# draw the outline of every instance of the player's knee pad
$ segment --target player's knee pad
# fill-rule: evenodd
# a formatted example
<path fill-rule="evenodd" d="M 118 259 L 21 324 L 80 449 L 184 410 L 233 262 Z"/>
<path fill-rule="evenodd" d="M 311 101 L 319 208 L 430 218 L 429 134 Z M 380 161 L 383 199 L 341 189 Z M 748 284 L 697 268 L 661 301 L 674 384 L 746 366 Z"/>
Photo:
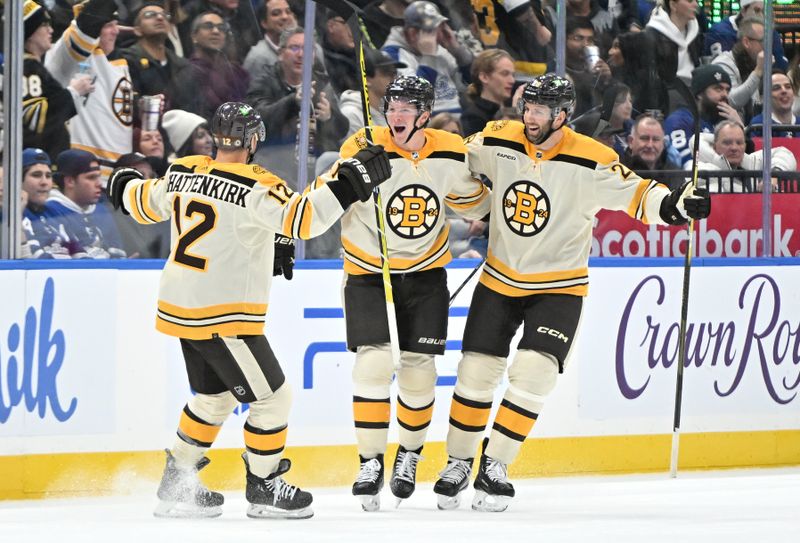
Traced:
<path fill-rule="evenodd" d="M 211 425 L 221 425 L 228 417 L 238 403 L 231 392 L 227 391 L 217 394 L 203 394 L 199 393 L 193 396 L 187 403 L 188 407 L 191 412 L 202 420 Z"/>
<path fill-rule="evenodd" d="M 472 392 L 480 394 L 494 391 L 499 384 L 506 367 L 506 362 L 505 358 L 474 352 L 464 352 L 457 371 L 457 387 L 463 392 L 468 394 Z"/>
<path fill-rule="evenodd" d="M 402 394 L 410 396 L 428 396 L 432 394 L 435 388 L 437 376 L 436 372 L 434 355 L 409 352 L 405 351 L 401 353 L 401 365 L 397 372 L 398 385 Z"/>
<path fill-rule="evenodd" d="M 268 396 L 250 404 L 248 420 L 249 424 L 261 429 L 270 429 L 285 425 L 288 420 L 288 416 L 291 405 L 292 396 L 291 387 L 285 382 L 280 388 Z"/>
<path fill-rule="evenodd" d="M 535 401 L 542 401 L 552 391 L 556 384 L 558 373 L 558 363 L 555 357 L 546 353 L 532 350 L 519 350 L 516 355 L 509 369 L 509 379 L 510 385 L 516 393 L 526 396 Z"/>
<path fill-rule="evenodd" d="M 353 382 L 360 386 L 370 388 L 382 389 L 391 385 L 394 369 L 391 351 L 388 344 L 381 344 L 379 345 L 367 345 L 358 347 L 356 358 L 352 374 Z"/>

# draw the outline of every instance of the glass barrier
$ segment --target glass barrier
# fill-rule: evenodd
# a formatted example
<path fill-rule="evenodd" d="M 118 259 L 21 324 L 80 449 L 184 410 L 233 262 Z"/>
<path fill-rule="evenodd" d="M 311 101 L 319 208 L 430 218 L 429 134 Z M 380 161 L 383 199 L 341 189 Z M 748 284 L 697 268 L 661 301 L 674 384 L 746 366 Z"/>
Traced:
<path fill-rule="evenodd" d="M 422 74 L 435 83 L 436 99 L 429 126 L 467 136 L 482 129 L 488 120 L 520 118 L 510 99 L 520 86 L 545 71 L 562 71 L 573 81 L 577 98 L 570 127 L 615 148 L 623 160 L 670 169 L 683 164 L 692 128 L 681 131 L 674 115 L 685 105 L 676 81 L 686 74 L 662 74 L 659 59 L 644 54 L 651 11 L 626 12 L 626 2 L 589 20 L 567 0 L 535 0 L 507 10 L 501 2 L 485 0 L 434 0 L 433 7 L 406 10 L 403 2 L 307 0 L 242 0 L 221 5 L 178 1 L 92 3 L 97 13 L 82 13 L 83 2 L 4 2 L 4 100 L 12 99 L 2 112 L 8 142 L 4 162 L 15 182 L 4 176 L 3 206 L 2 241 L 6 258 L 165 258 L 169 252 L 170 225 L 140 226 L 110 207 L 104 187 L 113 167 L 128 166 L 159 177 L 174 161 L 190 155 L 214 155 L 210 121 L 220 103 L 239 100 L 254 106 L 266 123 L 266 137 L 255 152 L 254 161 L 285 180 L 293 190 L 302 190 L 336 162 L 341 145 L 365 124 L 361 101 L 366 88 L 372 125 L 384 126 L 383 92 L 397 74 Z M 485 254 L 486 228 L 448 212 L 454 257 Z M 755 192 L 760 177 L 734 172 L 724 178 L 743 181 L 718 194 L 741 191 L 750 202 L 764 198 L 778 208 L 777 198 L 797 192 L 787 171 L 797 169 L 795 157 L 791 167 L 779 166 L 777 194 Z M 342 252 L 338 224 L 323 236 L 301 245 L 297 255 L 307 258 L 339 258 Z M 644 113 L 656 119 L 657 161 L 646 158 L 655 150 L 634 141 L 636 120 Z M 773 132 L 772 163 L 797 154 L 792 131 Z M 700 11 L 698 25 L 722 24 L 735 7 L 714 3 L 713 14 Z M 771 118 L 757 118 L 761 105 L 754 99 L 739 110 L 744 123 L 776 124 Z M 759 137 L 742 163 L 717 168 L 757 170 Z M 729 160 L 720 143 L 710 138 L 707 151 L 711 162 Z M 784 103 L 784 80 L 773 80 L 773 103 Z M 793 55 L 794 35 L 788 25 L 779 37 Z M 725 214 L 723 200 L 715 208 L 736 230 L 739 214 Z M 780 241 L 788 222 L 762 219 L 778 229 L 773 238 Z M 675 180 L 686 174 L 660 173 L 660 179 Z M 359 44 L 365 47 L 363 71 L 358 60 Z M 788 91 L 796 99 L 795 72 Z M 793 23 L 783 11 L 779 22 Z"/>

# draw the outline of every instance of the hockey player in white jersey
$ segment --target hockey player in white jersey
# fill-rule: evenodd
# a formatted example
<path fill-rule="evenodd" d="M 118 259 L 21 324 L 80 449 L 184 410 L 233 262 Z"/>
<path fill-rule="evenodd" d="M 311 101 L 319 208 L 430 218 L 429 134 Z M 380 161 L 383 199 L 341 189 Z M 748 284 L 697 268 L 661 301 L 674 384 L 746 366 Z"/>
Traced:
<path fill-rule="evenodd" d="M 393 176 L 380 188 L 384 207 L 388 252 L 401 356 L 399 368 L 395 368 L 391 353 L 375 213 L 372 202 L 350 206 L 341 221 L 345 276 L 344 297 L 348 348 L 357 353 L 353 374 L 353 409 L 360 462 L 360 471 L 352 490 L 367 511 L 375 511 L 381 506 L 379 494 L 384 482 L 384 457 L 390 420 L 390 387 L 396 370 L 399 389 L 396 414 L 399 427 L 399 447 L 392 470 L 390 488 L 397 500 L 408 498 L 415 489 L 416 469 L 431 419 L 437 378 L 434 356 L 445 351 L 449 298 L 444 267 L 451 259 L 444 205 L 467 218 L 480 219 L 489 211 L 489 190 L 479 180 L 472 177 L 467 164 L 467 150 L 460 137 L 444 131 L 426 128 L 434 103 L 434 89 L 428 81 L 416 76 L 400 76 L 390 83 L 385 91 L 383 109 L 388 126 L 371 129 L 373 142 L 384 146 L 391 160 Z M 343 161 L 368 145 L 363 128 L 344 143 L 340 153 Z"/>
<path fill-rule="evenodd" d="M 588 291 L 588 259 L 590 251 L 593 218 L 600 209 L 622 210 L 645 223 L 681 225 L 689 218 L 702 219 L 710 215 L 711 201 L 706 190 L 693 190 L 689 183 L 673 191 L 655 181 L 643 179 L 621 164 L 613 150 L 564 126 L 576 100 L 570 81 L 548 73 L 527 83 L 518 106 L 522 121 L 495 121 L 467 140 L 469 164 L 475 174 L 485 174 L 494 184 L 487 260 L 470 305 L 451 408 L 447 445 L 449 460 L 434 488 L 441 509 L 457 508 L 460 494 L 468 484 L 476 449 L 489 420 L 494 392 L 505 372 L 510 343 L 520 325 L 524 330 L 508 372 L 509 382 L 481 454 L 475 483 L 474 510 L 505 511 L 515 491 L 507 476 L 507 466 L 514 461 L 565 364 L 577 332 L 584 298 Z"/>
<path fill-rule="evenodd" d="M 217 151 L 216 160 L 206 156 L 189 156 L 174 161 L 163 178 L 146 179 L 134 168 L 115 169 L 109 181 L 109 197 L 112 204 L 145 225 L 167 220 L 172 222 L 171 253 L 161 274 L 156 329 L 179 338 L 193 395 L 183 409 L 173 447 L 167 451 L 167 463 L 158 493 L 160 502 L 154 514 L 166 517 L 208 517 L 220 515 L 223 496 L 206 488 L 198 481 L 197 472 L 209 463 L 205 455 L 237 401 L 250 403 L 249 415 L 244 427 L 247 515 L 256 518 L 277 517 L 310 518 L 312 495 L 284 481 L 281 476 L 290 469 L 290 461 L 283 458 L 291 393 L 282 370 L 263 333 L 274 261 L 288 278 L 286 262 L 274 258 L 274 244 L 283 247 L 291 237 L 309 238 L 321 234 L 355 202 L 368 200 L 374 187 L 388 178 L 392 168 L 381 146 L 369 146 L 339 166 L 336 177 L 319 189 L 302 194 L 293 192 L 286 183 L 250 160 L 259 142 L 265 140 L 265 127 L 258 113 L 250 105 L 229 102 L 219 107 L 210 125 Z"/>

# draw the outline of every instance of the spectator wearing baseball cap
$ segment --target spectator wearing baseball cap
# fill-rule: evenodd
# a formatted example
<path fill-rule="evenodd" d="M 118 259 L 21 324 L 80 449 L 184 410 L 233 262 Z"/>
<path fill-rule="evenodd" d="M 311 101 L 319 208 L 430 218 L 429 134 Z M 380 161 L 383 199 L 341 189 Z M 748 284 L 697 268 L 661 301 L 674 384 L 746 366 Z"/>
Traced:
<path fill-rule="evenodd" d="M 86 151 L 74 149 L 61 152 L 56 159 L 55 178 L 58 188 L 52 190 L 47 201 L 48 207 L 45 213 L 68 232 L 75 236 L 74 240 L 84 249 L 85 253 L 74 257 L 103 258 L 119 258 L 127 256 L 112 216 L 107 207 L 100 202 L 103 193 L 99 162 L 94 155 Z"/>
<path fill-rule="evenodd" d="M 373 126 L 388 126 L 383 114 L 382 103 L 386 88 L 397 75 L 398 69 L 405 68 L 405 64 L 394 59 L 379 50 L 364 48 L 365 67 L 370 111 Z M 349 125 L 347 138 L 366 125 L 363 115 L 361 100 L 361 82 L 356 88 L 344 91 L 340 97 L 340 109 L 342 113 L 348 120 Z"/>
<path fill-rule="evenodd" d="M 745 126 L 736 109 L 728 103 L 728 94 L 731 88 L 731 80 L 726 70 L 715 64 L 699 66 L 692 73 L 691 92 L 696 101 L 700 115 L 701 133 L 713 134 L 717 124 L 724 120 L 729 120 Z M 687 106 L 677 110 L 667 117 L 664 124 L 666 134 L 670 140 L 670 159 L 685 168 L 690 162 L 692 157 L 692 150 L 691 139 L 694 135 L 695 125 L 695 115 Z"/>
<path fill-rule="evenodd" d="M 392 29 L 382 49 L 392 58 L 408 66 L 399 71 L 399 75 L 415 75 L 425 78 L 434 85 L 436 93 L 433 113 L 448 112 L 460 115 L 461 107 L 459 100 L 459 93 L 470 80 L 470 72 L 473 55 L 467 48 L 458 41 L 453 30 L 447 24 L 448 19 L 442 15 L 437 6 L 431 2 L 423 0 L 414 1 L 405 9 L 403 26 Z"/>
<path fill-rule="evenodd" d="M 53 186 L 50 157 L 44 150 L 36 148 L 25 148 L 22 154 L 22 189 L 27 202 L 22 215 L 22 229 L 25 240 L 22 253 L 23 257 L 45 259 L 57 258 L 62 259 L 71 258 L 71 253 L 80 253 L 82 249 L 73 242 L 74 238 L 65 231 L 59 230 L 59 225 L 46 214 L 48 207 L 47 201 Z"/>

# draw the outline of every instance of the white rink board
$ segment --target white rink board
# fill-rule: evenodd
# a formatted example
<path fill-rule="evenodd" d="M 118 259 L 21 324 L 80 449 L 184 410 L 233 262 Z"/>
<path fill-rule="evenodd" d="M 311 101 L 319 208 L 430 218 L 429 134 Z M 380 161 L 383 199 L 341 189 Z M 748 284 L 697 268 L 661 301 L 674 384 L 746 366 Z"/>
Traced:
<path fill-rule="evenodd" d="M 172 441 L 180 412 L 189 393 L 178 341 L 155 332 L 154 319 L 159 271 L 119 269 L 65 270 L 0 270 L 0 455 L 70 452 L 156 450 Z M 796 397 L 800 375 L 800 291 L 796 266 L 699 266 L 692 270 L 690 365 L 685 372 L 683 432 L 800 429 L 800 401 Z M 592 267 L 590 290 L 577 343 L 567 369 L 535 427 L 534 435 L 552 437 L 671 433 L 682 267 Z M 266 334 L 294 390 L 288 446 L 353 444 L 350 374 L 354 357 L 344 349 L 344 322 L 341 312 L 341 269 L 297 269 L 293 281 L 276 280 L 271 295 Z M 457 297 L 450 323 L 447 354 L 436 362 L 441 380 L 429 440 L 444 440 L 461 335 L 473 282 Z M 246 410 L 224 426 L 216 445 L 220 447 L 240 447 Z M 470 268 L 449 269 L 451 291 L 468 275 Z M 697 332 L 702 327 L 701 359 L 694 355 Z"/>

